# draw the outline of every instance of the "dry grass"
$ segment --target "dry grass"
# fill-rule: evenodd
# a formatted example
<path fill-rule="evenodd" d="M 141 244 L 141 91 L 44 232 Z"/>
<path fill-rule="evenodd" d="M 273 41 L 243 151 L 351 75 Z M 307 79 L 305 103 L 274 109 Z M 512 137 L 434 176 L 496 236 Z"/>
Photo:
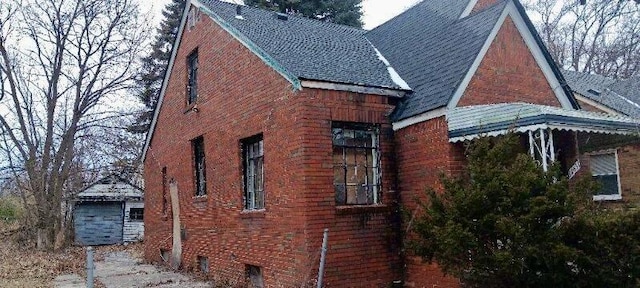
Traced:
<path fill-rule="evenodd" d="M 32 244 L 16 244 L 10 235 L 3 236 L 3 232 L 16 230 L 15 224 L 7 224 L 0 221 L 0 288 L 9 287 L 14 287 L 18 288 L 25 287 L 52 287 L 52 282 L 54 278 L 60 275 L 71 274 L 77 274 L 84 278 L 86 274 L 85 269 L 86 251 L 83 247 L 70 247 L 61 251 L 53 252 L 46 252 L 36 251 Z M 97 247 L 95 255 L 96 261 L 102 260 L 107 252 L 120 251 L 126 251 L 139 258 L 142 254 L 142 244 L 132 244 L 125 246 L 120 245 Z M 96 287 L 102 287 L 99 282 Z"/>

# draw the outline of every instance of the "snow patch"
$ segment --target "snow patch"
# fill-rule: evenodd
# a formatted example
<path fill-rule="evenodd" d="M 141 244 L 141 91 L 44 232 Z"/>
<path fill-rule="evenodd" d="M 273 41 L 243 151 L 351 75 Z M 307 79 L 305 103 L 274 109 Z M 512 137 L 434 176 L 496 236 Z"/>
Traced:
<path fill-rule="evenodd" d="M 244 20 L 245 18 L 241 15 L 236 15 L 235 18 L 240 20 Z"/>
<path fill-rule="evenodd" d="M 387 68 L 389 74 L 393 82 L 403 89 L 406 90 L 411 90 L 410 86 L 406 83 L 396 71 L 390 64 L 388 60 L 383 56 L 377 48 L 370 43 L 377 55 L 379 60 L 383 62 Z"/>

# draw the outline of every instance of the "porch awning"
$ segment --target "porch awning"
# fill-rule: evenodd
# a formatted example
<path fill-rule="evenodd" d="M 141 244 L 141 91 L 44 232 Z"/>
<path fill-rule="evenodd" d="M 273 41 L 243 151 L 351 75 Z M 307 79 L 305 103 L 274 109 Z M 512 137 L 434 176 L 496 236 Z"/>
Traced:
<path fill-rule="evenodd" d="M 471 106 L 455 108 L 447 112 L 449 142 L 457 142 L 474 139 L 483 136 L 492 136 L 503 135 L 509 131 L 520 132 L 535 131 L 543 129 L 574 131 L 579 132 L 630 135 L 640 135 L 640 119 L 579 110 L 569 110 L 557 107 L 546 106 L 524 103 L 504 103 L 498 104 Z"/>

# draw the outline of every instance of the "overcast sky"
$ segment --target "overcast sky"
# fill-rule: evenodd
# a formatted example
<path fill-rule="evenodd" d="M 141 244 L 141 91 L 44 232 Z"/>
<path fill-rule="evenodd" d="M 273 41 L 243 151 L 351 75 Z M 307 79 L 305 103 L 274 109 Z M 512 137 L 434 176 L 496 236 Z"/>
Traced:
<path fill-rule="evenodd" d="M 420 1 L 421 0 L 363 0 L 362 6 L 364 15 L 363 20 L 365 29 L 371 29 L 381 24 L 399 14 Z M 142 11 L 150 11 L 155 17 L 155 22 L 159 23 L 162 19 L 161 11 L 164 6 L 172 0 L 157 0 L 153 1 L 147 0 L 140 0 Z M 229 2 L 234 2 L 231 0 L 226 0 Z"/>

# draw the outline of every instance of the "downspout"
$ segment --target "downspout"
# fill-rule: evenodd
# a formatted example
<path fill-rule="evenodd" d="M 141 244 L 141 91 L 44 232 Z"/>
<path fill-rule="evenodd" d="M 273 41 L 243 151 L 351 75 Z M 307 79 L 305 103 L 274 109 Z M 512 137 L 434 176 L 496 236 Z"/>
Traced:
<path fill-rule="evenodd" d="M 399 275 L 400 279 L 394 279 L 391 287 L 403 287 L 406 279 L 406 256 L 404 244 L 403 221 L 402 205 L 399 181 L 399 173 L 397 159 L 398 151 L 395 137 L 395 133 L 392 128 L 389 128 L 386 137 L 390 140 L 391 150 L 394 156 L 389 158 L 393 159 L 390 164 L 391 171 L 394 171 L 392 179 L 393 199 L 393 203 L 391 203 L 392 211 L 390 218 L 394 239 L 396 245 L 394 250 L 391 251 L 397 253 L 399 263 L 398 268 L 400 270 L 393 274 Z"/>

